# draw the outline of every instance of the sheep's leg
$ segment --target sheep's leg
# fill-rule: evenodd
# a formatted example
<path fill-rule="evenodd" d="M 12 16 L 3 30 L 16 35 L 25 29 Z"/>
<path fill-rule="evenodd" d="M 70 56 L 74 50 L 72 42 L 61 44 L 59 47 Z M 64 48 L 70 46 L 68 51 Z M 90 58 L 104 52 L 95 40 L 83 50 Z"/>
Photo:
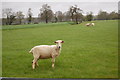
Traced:
<path fill-rule="evenodd" d="M 35 64 L 35 65 L 39 66 L 38 63 L 38 58 Z"/>
<path fill-rule="evenodd" d="M 32 64 L 32 68 L 35 69 L 35 65 L 37 61 L 37 59 L 35 57 Z"/>
<path fill-rule="evenodd" d="M 53 58 L 52 56 L 52 68 L 54 68 L 55 60 L 54 56 Z"/>

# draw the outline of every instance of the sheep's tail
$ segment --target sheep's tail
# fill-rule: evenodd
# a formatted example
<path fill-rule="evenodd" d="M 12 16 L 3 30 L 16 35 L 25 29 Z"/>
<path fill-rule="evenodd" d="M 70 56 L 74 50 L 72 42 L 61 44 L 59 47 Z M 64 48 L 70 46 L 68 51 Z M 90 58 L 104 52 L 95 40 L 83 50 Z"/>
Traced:
<path fill-rule="evenodd" d="M 33 49 L 33 48 L 28 52 L 31 53 L 32 53 Z"/>

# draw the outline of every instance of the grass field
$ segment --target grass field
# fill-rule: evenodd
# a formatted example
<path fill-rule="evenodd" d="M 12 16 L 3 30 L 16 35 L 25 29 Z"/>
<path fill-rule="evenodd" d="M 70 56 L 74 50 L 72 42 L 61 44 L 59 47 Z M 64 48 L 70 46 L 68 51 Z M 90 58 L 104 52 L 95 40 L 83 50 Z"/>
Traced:
<path fill-rule="evenodd" d="M 87 27 L 84 25 L 88 22 L 83 22 L 82 24 L 76 25 L 71 25 L 66 22 L 60 23 L 39 24 L 23 25 L 19 25 L 3 26 L 3 32 L 2 30 L 3 38 L 3 46 L 2 63 L 3 63 L 2 67 L 3 73 L 2 72 L 3 77 L 20 77 L 41 78 L 118 78 L 118 27 L 117 23 L 119 23 L 115 20 L 111 20 L 107 21 L 92 21 L 96 23 L 94 27 Z M 65 41 L 64 45 L 63 43 L 62 51 L 60 56 L 56 58 L 55 69 L 52 69 L 51 64 L 51 59 L 39 60 L 39 67 L 38 67 L 34 70 L 32 70 L 31 63 L 33 58 L 32 54 L 27 53 L 29 52 L 29 51 L 33 46 L 45 44 L 47 45 L 50 44 L 50 45 L 55 43 L 52 42 L 59 39 L 61 39 Z"/>

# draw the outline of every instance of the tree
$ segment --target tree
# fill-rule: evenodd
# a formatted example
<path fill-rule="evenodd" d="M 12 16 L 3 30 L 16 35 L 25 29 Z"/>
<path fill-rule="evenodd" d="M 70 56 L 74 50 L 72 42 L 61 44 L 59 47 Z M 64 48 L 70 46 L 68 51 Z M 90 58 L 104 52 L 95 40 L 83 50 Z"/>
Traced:
<path fill-rule="evenodd" d="M 100 10 L 97 16 L 97 19 L 102 20 L 108 20 L 108 13 L 105 11 Z"/>
<path fill-rule="evenodd" d="M 13 12 L 11 8 L 7 8 L 2 10 L 3 14 L 7 19 L 6 20 L 6 24 L 11 25 L 15 19 L 15 17 L 16 17 L 14 12 Z"/>
<path fill-rule="evenodd" d="M 73 6 L 71 6 L 69 10 L 71 17 L 72 21 L 73 21 L 77 22 L 75 23 L 78 24 L 78 19 L 80 18 L 77 18 L 81 15 L 79 14 L 83 11 L 81 9 L 77 7 L 77 5 Z"/>
<path fill-rule="evenodd" d="M 43 7 L 40 9 L 40 13 L 39 16 L 43 21 L 44 19 L 47 24 L 49 20 L 51 20 L 54 14 L 53 15 L 53 11 L 52 11 L 50 6 L 47 5 L 49 4 L 45 4 L 41 6 Z"/>
<path fill-rule="evenodd" d="M 28 24 L 30 24 L 32 20 L 32 14 L 33 16 L 32 11 L 32 9 L 30 8 L 29 7 L 27 15 L 28 17 Z"/>
<path fill-rule="evenodd" d="M 23 18 L 24 20 L 24 16 L 22 12 L 23 11 L 18 11 L 16 14 L 16 18 L 18 19 L 19 23 L 20 25 Z"/>
<path fill-rule="evenodd" d="M 64 17 L 62 12 L 61 11 L 57 11 L 55 14 L 58 20 L 58 21 L 62 22 L 63 18 Z"/>
<path fill-rule="evenodd" d="M 74 17 L 74 7 L 72 5 L 69 10 L 72 21 L 73 21 Z"/>
<path fill-rule="evenodd" d="M 91 12 L 89 13 L 87 13 L 86 18 L 87 21 L 92 21 L 93 17 L 93 13 Z"/>
<path fill-rule="evenodd" d="M 70 11 L 67 11 L 63 13 L 63 17 L 64 15 L 63 20 L 64 21 L 71 21 Z"/>
<path fill-rule="evenodd" d="M 54 14 L 54 16 L 53 20 L 55 23 L 58 22 L 58 18 L 56 14 Z"/>
<path fill-rule="evenodd" d="M 118 13 L 114 11 L 112 11 L 109 15 L 109 19 L 113 19 L 111 20 L 115 19 L 118 19 Z"/>

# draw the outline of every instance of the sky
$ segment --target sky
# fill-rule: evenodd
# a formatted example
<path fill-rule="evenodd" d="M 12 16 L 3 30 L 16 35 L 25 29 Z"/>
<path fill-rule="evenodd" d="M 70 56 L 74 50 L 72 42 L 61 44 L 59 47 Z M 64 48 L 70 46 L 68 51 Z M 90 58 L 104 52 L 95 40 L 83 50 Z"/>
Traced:
<path fill-rule="evenodd" d="M 119 0 L 0 0 L 3 2 L 119 2 Z"/>
<path fill-rule="evenodd" d="M 119 0 L 68 0 L 70 1 L 66 0 L 28 0 L 30 1 L 24 0 L 2 0 L 2 9 L 7 8 L 13 8 L 11 9 L 15 12 L 20 11 L 22 11 L 24 15 L 26 15 L 29 7 L 30 8 L 32 9 L 33 16 L 36 17 L 38 16 L 38 13 L 40 13 L 40 8 L 41 8 L 43 4 L 48 4 L 48 5 L 52 7 L 50 8 L 54 11 L 52 12 L 61 11 L 63 12 L 68 11 L 69 7 L 75 5 L 77 5 L 81 10 L 82 8 L 83 12 L 84 15 L 88 12 L 92 11 L 95 16 L 100 10 L 101 10 L 109 12 L 115 11 L 118 12 L 118 4 Z"/>

